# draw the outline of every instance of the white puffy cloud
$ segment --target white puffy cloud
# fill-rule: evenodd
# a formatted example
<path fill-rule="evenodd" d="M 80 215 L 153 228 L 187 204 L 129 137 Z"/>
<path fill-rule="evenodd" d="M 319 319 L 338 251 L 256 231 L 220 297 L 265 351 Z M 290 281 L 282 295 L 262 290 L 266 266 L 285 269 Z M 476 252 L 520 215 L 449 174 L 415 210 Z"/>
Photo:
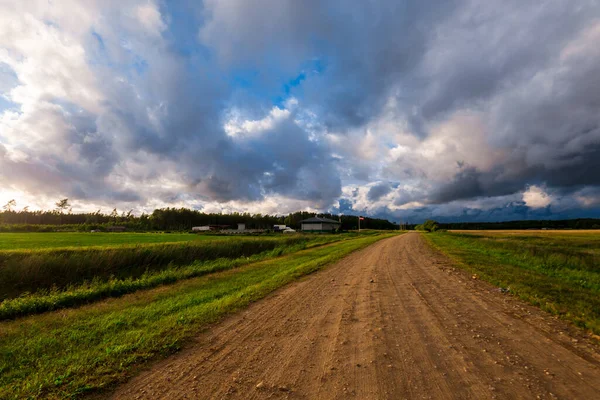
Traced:
<path fill-rule="evenodd" d="M 539 186 L 531 185 L 523 194 L 523 200 L 528 207 L 535 208 L 542 208 L 547 206 L 551 204 L 552 200 L 550 196 Z"/>
<path fill-rule="evenodd" d="M 270 110 L 267 116 L 259 120 L 252 120 L 244 119 L 239 114 L 239 112 L 233 111 L 229 113 L 229 118 L 225 123 L 224 128 L 227 135 L 235 138 L 256 137 L 266 132 L 274 129 L 281 122 L 289 118 L 291 114 L 289 109 L 282 109 L 276 106 Z"/>

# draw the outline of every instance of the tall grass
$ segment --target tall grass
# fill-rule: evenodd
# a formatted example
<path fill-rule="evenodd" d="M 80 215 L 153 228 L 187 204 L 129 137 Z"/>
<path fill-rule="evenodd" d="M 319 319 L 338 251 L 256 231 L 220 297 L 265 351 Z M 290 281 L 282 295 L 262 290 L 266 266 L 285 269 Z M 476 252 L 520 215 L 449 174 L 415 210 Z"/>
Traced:
<path fill-rule="evenodd" d="M 233 269 L 255 262 L 292 253 L 327 242 L 332 241 L 332 237 L 309 241 L 303 240 L 285 240 L 272 250 L 268 250 L 248 257 L 231 258 L 222 258 L 211 261 L 196 261 L 189 265 L 179 267 L 171 266 L 166 269 L 158 271 L 147 271 L 138 277 L 128 277 L 124 279 L 112 278 L 106 281 L 95 279 L 77 286 L 70 286 L 63 290 L 53 289 L 49 291 L 43 290 L 0 302 L 0 320 L 3 320 L 65 308 L 76 306 L 111 297 L 118 297 L 141 290 L 153 288 L 162 285 L 221 271 Z"/>
<path fill-rule="evenodd" d="M 274 249 L 278 246 L 288 246 L 309 241 L 305 236 L 287 238 L 233 238 L 210 241 L 139 245 L 131 247 L 54 249 L 35 251 L 0 251 L 0 300 L 13 298 L 41 290 L 60 290 L 71 286 L 93 281 L 107 281 L 111 279 L 121 280 L 141 277 L 144 273 L 158 271 L 177 266 L 187 265 L 197 261 L 207 261 L 225 258 L 247 257 Z"/>

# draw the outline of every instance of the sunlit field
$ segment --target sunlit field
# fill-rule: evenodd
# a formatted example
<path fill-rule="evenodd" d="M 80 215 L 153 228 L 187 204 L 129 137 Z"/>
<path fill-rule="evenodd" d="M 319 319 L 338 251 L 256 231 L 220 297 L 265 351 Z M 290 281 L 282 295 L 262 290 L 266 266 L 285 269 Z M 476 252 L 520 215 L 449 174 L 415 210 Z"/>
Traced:
<path fill-rule="evenodd" d="M 486 280 L 527 301 L 593 332 L 600 335 L 600 231 L 596 230 L 583 231 L 573 230 L 520 230 L 518 231 L 457 231 L 428 234 L 424 235 L 433 245 L 456 260 L 458 265 Z"/>

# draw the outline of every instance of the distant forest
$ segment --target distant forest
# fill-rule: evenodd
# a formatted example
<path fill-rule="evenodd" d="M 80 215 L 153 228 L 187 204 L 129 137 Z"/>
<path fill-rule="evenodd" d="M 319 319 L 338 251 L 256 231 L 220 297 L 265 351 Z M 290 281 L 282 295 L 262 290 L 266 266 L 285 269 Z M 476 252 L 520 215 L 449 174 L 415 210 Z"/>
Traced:
<path fill-rule="evenodd" d="M 600 219 L 587 218 L 587 219 L 553 220 L 528 220 L 497 222 L 480 222 L 458 223 L 439 223 L 439 229 L 445 229 L 472 230 L 490 230 L 513 229 L 596 229 L 600 229 Z"/>
<path fill-rule="evenodd" d="M 25 232 L 43 231 L 74 230 L 82 231 L 107 228 L 111 226 L 123 226 L 132 231 L 189 231 L 193 226 L 214 225 L 236 228 L 238 223 L 245 223 L 247 229 L 272 229 L 273 225 L 284 224 L 295 229 L 300 229 L 300 221 L 317 215 L 323 217 L 341 221 L 341 230 L 352 230 L 358 228 L 358 216 L 351 216 L 304 212 L 291 213 L 286 216 L 240 213 L 223 214 L 217 213 L 209 213 L 183 208 L 163 208 L 154 210 L 151 214 L 143 214 L 137 217 L 131 212 L 120 212 L 116 209 L 107 214 L 100 211 L 89 213 L 74 213 L 70 211 L 70 206 L 66 198 L 56 203 L 57 209 L 49 211 L 30 211 L 26 208 L 18 211 L 14 210 L 16 204 L 5 206 L 0 215 L 0 231 Z M 386 220 L 366 217 L 361 222 L 361 229 L 372 229 L 387 230 L 398 229 L 398 226 Z"/>

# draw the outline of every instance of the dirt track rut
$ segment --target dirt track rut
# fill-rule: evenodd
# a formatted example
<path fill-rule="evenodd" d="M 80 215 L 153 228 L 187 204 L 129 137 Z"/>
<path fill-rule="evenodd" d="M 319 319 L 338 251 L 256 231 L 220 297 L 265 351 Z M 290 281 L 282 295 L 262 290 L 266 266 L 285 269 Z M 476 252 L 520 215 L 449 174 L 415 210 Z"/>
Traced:
<path fill-rule="evenodd" d="M 411 233 L 379 242 L 306 279 L 288 286 L 201 334 L 191 346 L 181 353 L 157 364 L 117 390 L 111 397 L 117 399 L 253 399 L 276 398 L 303 399 L 556 399 L 600 399 L 600 355 L 596 346 L 577 335 L 577 331 L 533 308 L 455 270 L 445 257 L 430 249 L 419 234 Z"/>

